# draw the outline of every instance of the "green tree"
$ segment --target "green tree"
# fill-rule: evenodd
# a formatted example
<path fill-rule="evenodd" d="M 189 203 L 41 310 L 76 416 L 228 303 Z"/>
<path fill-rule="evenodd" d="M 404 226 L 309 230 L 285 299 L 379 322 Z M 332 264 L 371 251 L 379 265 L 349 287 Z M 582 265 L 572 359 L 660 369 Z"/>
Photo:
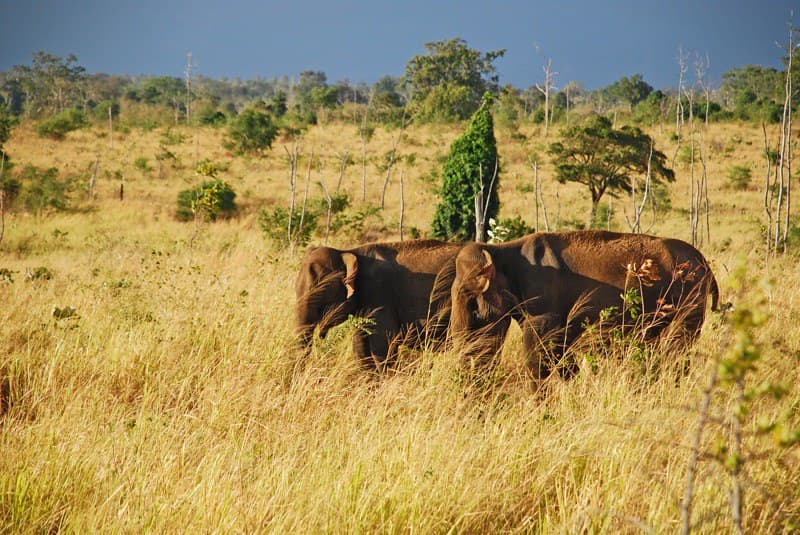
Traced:
<path fill-rule="evenodd" d="M 256 105 L 246 109 L 231 121 L 228 131 L 225 147 L 239 154 L 259 155 L 271 147 L 273 141 L 278 133 L 278 127 L 273 121 L 270 115 L 262 105 Z"/>
<path fill-rule="evenodd" d="M 76 106 L 82 103 L 82 84 L 85 78 L 85 68 L 77 64 L 77 57 L 71 54 L 65 59 L 42 51 L 38 51 L 32 54 L 32 65 L 19 65 L 14 67 L 14 78 L 18 80 L 23 94 L 28 113 L 38 116 L 45 112 L 58 113 L 69 107 Z"/>
<path fill-rule="evenodd" d="M 624 126 L 618 130 L 613 128 L 610 119 L 599 115 L 591 116 L 584 124 L 575 125 L 562 130 L 562 141 L 551 143 L 548 149 L 556 168 L 556 178 L 560 183 L 575 182 L 587 186 L 591 195 L 591 222 L 595 221 L 599 202 L 606 192 L 615 197 L 621 192 L 630 192 L 632 180 L 643 181 L 650 165 L 651 181 L 655 184 L 675 181 L 674 172 L 666 166 L 666 155 L 655 149 L 651 138 L 636 127 Z"/>
<path fill-rule="evenodd" d="M 454 141 L 442 170 L 443 182 L 441 193 L 441 201 L 437 206 L 433 223 L 433 235 L 439 238 L 461 240 L 474 235 L 476 218 L 474 200 L 479 191 L 483 191 L 486 207 L 486 221 L 497 216 L 499 209 L 498 185 L 500 171 L 491 110 L 492 96 L 488 93 L 484 95 L 482 104 L 472 117 L 464 134 Z"/>
<path fill-rule="evenodd" d="M 504 55 L 505 50 L 496 50 L 485 53 L 469 48 L 464 40 L 458 38 L 425 43 L 427 54 L 415 56 L 407 62 L 404 76 L 414 113 L 418 120 L 434 120 L 440 118 L 453 116 L 459 120 L 468 118 L 480 105 L 482 95 L 487 91 L 496 92 L 498 87 L 498 78 L 493 62 Z M 451 107 L 455 112 L 451 114 L 445 111 L 438 111 L 431 105 Z"/>
<path fill-rule="evenodd" d="M 644 81 L 642 74 L 635 74 L 629 78 L 624 77 L 599 91 L 603 98 L 615 104 L 626 103 L 631 109 L 635 106 L 647 98 L 654 89 Z"/>

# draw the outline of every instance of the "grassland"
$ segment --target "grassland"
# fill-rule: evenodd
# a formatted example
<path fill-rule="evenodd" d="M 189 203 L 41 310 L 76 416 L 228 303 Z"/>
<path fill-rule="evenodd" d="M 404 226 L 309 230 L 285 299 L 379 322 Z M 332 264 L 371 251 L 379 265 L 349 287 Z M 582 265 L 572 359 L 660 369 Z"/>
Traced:
<path fill-rule="evenodd" d="M 8 533 L 74 532 L 473 533 L 628 533 L 677 531 L 700 401 L 718 359 L 730 353 L 736 333 L 721 314 L 711 314 L 697 344 L 682 354 L 659 352 L 634 358 L 626 350 L 584 366 L 577 378 L 533 383 L 521 372 L 519 332 L 513 332 L 502 353 L 503 377 L 491 387 L 465 383 L 451 353 L 405 353 L 399 370 L 379 378 L 367 376 L 350 356 L 346 327 L 317 343 L 301 375 L 292 377 L 296 358 L 292 345 L 293 282 L 299 258 L 267 240 L 257 221 L 259 210 L 289 203 L 287 141 L 279 140 L 267 158 L 237 158 L 222 150 L 220 130 L 172 128 L 174 155 L 158 177 L 155 159 L 164 130 L 117 132 L 112 146 L 103 129 L 79 130 L 60 142 L 38 138 L 29 125 L 21 125 L 6 146 L 19 166 L 28 163 L 88 178 L 100 160 L 94 200 L 77 191 L 70 211 L 40 214 L 7 213 L 0 263 L 12 276 L 0 285 L 0 531 Z M 800 427 L 800 271 L 793 253 L 765 260 L 763 245 L 763 143 L 760 129 L 746 125 L 711 125 L 704 134 L 709 182 L 711 237 L 700 246 L 716 271 L 724 299 L 769 317 L 755 332 L 761 358 L 746 379 L 748 388 L 771 382 L 789 387 L 784 397 L 756 396 L 743 419 L 744 529 L 748 534 L 800 531 L 800 456 L 797 447 L 782 447 L 774 437 Z M 329 240 L 343 247 L 366 239 L 397 239 L 400 208 L 398 173 L 403 169 L 406 231 L 429 229 L 439 182 L 435 172 L 459 128 L 416 125 L 404 133 L 398 148 L 401 158 L 389 186 L 384 210 Z M 585 190 L 555 182 L 539 129 L 522 129 L 525 138 L 499 128 L 497 136 L 504 169 L 500 192 L 503 218 L 519 215 L 533 225 L 531 154 L 536 155 L 551 230 L 584 221 L 590 205 Z M 310 150 L 322 159 L 312 167 L 311 199 L 320 199 L 319 178 L 332 188 L 338 177 L 338 156 L 349 150 L 356 163 L 347 168 L 343 183 L 355 213 L 366 205 L 379 205 L 384 175 L 374 164 L 390 150 L 396 131 L 377 130 L 368 147 L 367 200 L 361 201 L 360 141 L 353 124 L 331 123 L 316 126 L 301 139 L 298 198 L 303 194 Z M 691 522 L 699 533 L 730 532 L 729 473 L 714 457 L 728 438 L 736 400 L 736 389 L 722 385 L 713 392 L 709 424 L 702 438 Z M 205 158 L 223 165 L 221 176 L 238 192 L 239 217 L 214 223 L 180 223 L 174 217 L 176 193 L 201 180 L 193 172 L 195 161 Z M 659 216 L 650 233 L 688 239 L 689 168 L 678 161 L 669 211 Z M 744 192 L 727 188 L 727 174 L 734 165 L 753 168 L 753 186 Z M 668 127 L 652 129 L 657 148 L 671 155 L 677 147 Z M 611 228 L 626 229 L 619 199 Z M 774 432 L 757 434 L 764 421 L 780 423 Z M 685 375 L 673 371 L 687 357 L 691 363 Z M 743 281 L 731 275 L 738 265 L 746 268 Z M 35 276 L 39 267 L 46 267 L 52 278 Z M 56 318 L 54 307 L 76 311 Z M 147 158 L 150 167 L 133 165 L 137 158 Z M 117 197 L 124 180 L 124 201 Z"/>

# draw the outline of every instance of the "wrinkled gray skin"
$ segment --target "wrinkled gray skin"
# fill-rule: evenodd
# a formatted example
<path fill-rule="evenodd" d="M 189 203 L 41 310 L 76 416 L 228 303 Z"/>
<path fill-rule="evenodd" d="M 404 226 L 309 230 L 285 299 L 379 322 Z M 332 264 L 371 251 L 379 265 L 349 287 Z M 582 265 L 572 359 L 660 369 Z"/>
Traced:
<path fill-rule="evenodd" d="M 398 344 L 417 346 L 428 340 L 443 340 L 446 334 L 448 320 L 442 307 L 449 305 L 449 288 L 454 274 L 453 261 L 461 245 L 433 240 L 412 240 L 392 243 L 374 243 L 347 250 L 319 247 L 309 250 L 302 263 L 296 282 L 296 330 L 300 344 L 307 353 L 310 347 L 315 329 L 319 328 L 319 335 L 324 338 L 330 329 L 344 322 L 350 315 L 369 318 L 376 323 L 368 327 L 370 334 L 359 329 L 354 333 L 353 348 L 355 355 L 366 365 L 381 369 L 395 359 Z"/>
<path fill-rule="evenodd" d="M 559 233 L 537 233 L 503 244 L 494 245 L 473 243 L 465 245 L 456 258 L 456 274 L 451 289 L 450 337 L 468 344 L 462 355 L 484 363 L 491 359 L 501 347 L 512 317 L 522 328 L 525 355 L 533 376 L 545 378 L 582 331 L 584 322 L 596 322 L 601 311 L 611 306 L 624 311 L 621 294 L 632 287 L 639 289 L 643 299 L 642 310 L 649 314 L 647 336 L 653 340 L 668 331 L 673 342 L 688 343 L 695 339 L 703 324 L 708 293 L 712 295 L 712 309 L 717 309 L 718 287 L 707 262 L 699 251 L 683 241 L 638 234 L 627 234 L 602 231 L 576 231 Z M 648 259 L 650 276 L 642 275 L 641 267 Z M 629 267 L 639 272 L 639 277 L 629 272 Z M 618 315 L 612 321 L 620 322 L 623 315 Z"/>

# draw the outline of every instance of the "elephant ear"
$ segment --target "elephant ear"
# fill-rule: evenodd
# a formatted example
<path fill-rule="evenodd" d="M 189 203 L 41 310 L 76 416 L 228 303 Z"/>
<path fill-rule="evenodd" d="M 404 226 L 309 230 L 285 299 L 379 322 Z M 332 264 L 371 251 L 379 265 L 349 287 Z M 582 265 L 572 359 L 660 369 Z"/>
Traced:
<path fill-rule="evenodd" d="M 355 292 L 355 282 L 358 271 L 358 260 L 356 255 L 352 253 L 347 252 L 342 254 L 342 260 L 346 268 L 346 273 L 343 282 L 346 288 L 347 293 L 346 296 L 347 299 L 351 298 Z"/>
<path fill-rule="evenodd" d="M 490 253 L 485 248 L 482 252 L 485 262 L 483 266 L 478 271 L 476 275 L 476 286 L 480 294 L 485 293 L 489 288 L 496 274 L 496 269 Z"/>

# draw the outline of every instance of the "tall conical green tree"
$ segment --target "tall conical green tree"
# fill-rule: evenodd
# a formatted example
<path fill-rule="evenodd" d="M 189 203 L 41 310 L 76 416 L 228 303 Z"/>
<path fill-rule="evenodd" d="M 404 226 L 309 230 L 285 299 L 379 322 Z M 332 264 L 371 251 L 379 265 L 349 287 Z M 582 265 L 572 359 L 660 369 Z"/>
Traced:
<path fill-rule="evenodd" d="M 492 99 L 491 93 L 485 93 L 481 106 L 471 118 L 465 133 L 453 142 L 450 152 L 443 166 L 443 183 L 441 193 L 441 202 L 437 206 L 432 227 L 434 236 L 450 240 L 461 240 L 474 237 L 476 220 L 474 199 L 483 184 L 483 197 L 486 204 L 486 220 L 496 216 L 499 210 L 499 198 L 497 193 L 499 181 L 500 169 L 493 126 L 493 118 L 490 111 Z"/>

